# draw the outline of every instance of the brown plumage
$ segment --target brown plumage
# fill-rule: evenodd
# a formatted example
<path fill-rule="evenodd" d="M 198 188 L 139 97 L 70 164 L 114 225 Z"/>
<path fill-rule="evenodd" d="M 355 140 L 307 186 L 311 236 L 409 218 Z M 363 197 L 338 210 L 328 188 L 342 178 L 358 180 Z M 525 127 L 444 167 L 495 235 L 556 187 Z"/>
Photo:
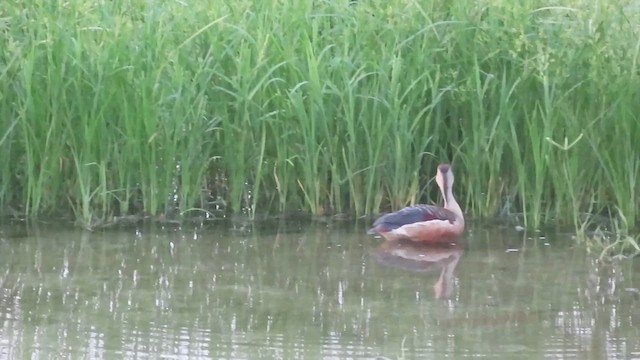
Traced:
<path fill-rule="evenodd" d="M 418 205 L 404 208 L 396 212 L 383 215 L 374 222 L 373 226 L 368 233 L 380 235 L 389 240 L 407 239 L 420 242 L 435 243 L 450 242 L 455 240 L 461 236 L 464 230 L 464 216 L 453 195 L 452 188 L 454 181 L 454 175 L 449 164 L 440 164 L 435 178 L 444 199 L 444 207 L 429 205 Z"/>

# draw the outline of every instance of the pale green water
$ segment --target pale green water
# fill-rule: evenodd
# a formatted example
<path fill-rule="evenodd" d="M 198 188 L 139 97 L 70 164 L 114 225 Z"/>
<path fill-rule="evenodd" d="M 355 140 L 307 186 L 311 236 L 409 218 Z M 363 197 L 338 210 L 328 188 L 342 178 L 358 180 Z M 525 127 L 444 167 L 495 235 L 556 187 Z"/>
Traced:
<path fill-rule="evenodd" d="M 467 232 L 465 248 L 421 249 L 393 246 L 379 247 L 382 241 L 365 235 L 365 227 L 311 225 L 279 232 L 275 229 L 245 234 L 216 228 L 166 229 L 152 227 L 91 233 L 45 226 L 29 229 L 5 226 L 0 229 L 0 359 L 116 359 L 373 359 L 380 355 L 392 359 L 435 359 L 475 357 L 493 359 L 627 359 L 640 358 L 640 295 L 640 261 L 628 260 L 613 264 L 599 262 L 573 246 L 574 240 L 562 235 L 547 235 L 546 239 L 532 239 L 510 230 L 473 227 Z"/>

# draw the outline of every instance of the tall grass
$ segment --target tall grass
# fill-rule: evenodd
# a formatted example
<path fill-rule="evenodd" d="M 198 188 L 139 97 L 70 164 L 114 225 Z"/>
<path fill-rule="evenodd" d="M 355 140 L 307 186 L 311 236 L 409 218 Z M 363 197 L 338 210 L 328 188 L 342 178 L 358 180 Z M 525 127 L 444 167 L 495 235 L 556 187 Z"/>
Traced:
<path fill-rule="evenodd" d="M 0 11 L 0 202 L 3 208 L 28 216 L 72 213 L 87 226 L 128 214 L 175 217 L 195 211 L 255 214 L 301 210 L 316 214 L 347 212 L 360 216 L 436 198 L 431 180 L 437 162 L 452 161 L 456 172 L 456 193 L 469 214 L 482 217 L 510 214 L 521 215 L 527 227 L 536 228 L 549 221 L 581 225 L 584 213 L 612 215 L 634 228 L 638 220 L 640 160 L 639 80 L 640 12 L 625 1 L 566 1 L 561 7 L 545 1 L 368 0 L 351 4 L 343 0 L 308 1 L 97 1 L 56 2 L 29 0 L 5 4 Z"/>

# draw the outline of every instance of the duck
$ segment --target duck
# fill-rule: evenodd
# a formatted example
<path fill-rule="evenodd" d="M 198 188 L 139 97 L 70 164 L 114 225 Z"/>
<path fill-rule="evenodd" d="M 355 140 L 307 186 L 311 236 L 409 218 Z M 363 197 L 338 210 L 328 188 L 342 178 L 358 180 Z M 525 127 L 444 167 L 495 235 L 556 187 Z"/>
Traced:
<path fill-rule="evenodd" d="M 463 213 L 453 194 L 454 174 L 450 164 L 440 164 L 437 168 L 436 181 L 444 199 L 444 206 L 427 205 L 423 204 L 406 207 L 398 211 L 386 214 L 378 218 L 374 223 L 368 234 L 381 236 L 387 240 L 408 240 L 431 244 L 455 242 L 464 233 L 465 222 Z"/>

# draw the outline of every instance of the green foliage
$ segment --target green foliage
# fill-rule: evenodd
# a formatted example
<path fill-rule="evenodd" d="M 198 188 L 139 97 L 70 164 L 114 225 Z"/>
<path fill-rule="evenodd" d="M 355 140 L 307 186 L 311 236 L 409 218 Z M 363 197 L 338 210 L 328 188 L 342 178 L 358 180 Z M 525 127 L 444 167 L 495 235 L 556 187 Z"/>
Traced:
<path fill-rule="evenodd" d="M 195 209 L 241 213 L 254 217 L 256 212 L 302 210 L 313 213 L 348 212 L 361 216 L 435 198 L 431 178 L 439 161 L 455 164 L 457 197 L 470 215 L 489 217 L 499 214 L 521 214 L 527 227 L 535 228 L 548 221 L 581 224 L 583 213 L 621 216 L 631 229 L 638 222 L 640 159 L 638 155 L 640 87 L 638 65 L 640 49 L 640 14 L 624 1 L 610 2 L 575 0 L 561 7 L 542 2 L 369 0 L 350 4 L 347 0 L 168 2 L 138 0 L 55 2 L 30 0 L 5 3 L 0 13 L 0 204 L 30 216 L 71 211 L 85 226 L 127 213 L 175 217 Z"/>

